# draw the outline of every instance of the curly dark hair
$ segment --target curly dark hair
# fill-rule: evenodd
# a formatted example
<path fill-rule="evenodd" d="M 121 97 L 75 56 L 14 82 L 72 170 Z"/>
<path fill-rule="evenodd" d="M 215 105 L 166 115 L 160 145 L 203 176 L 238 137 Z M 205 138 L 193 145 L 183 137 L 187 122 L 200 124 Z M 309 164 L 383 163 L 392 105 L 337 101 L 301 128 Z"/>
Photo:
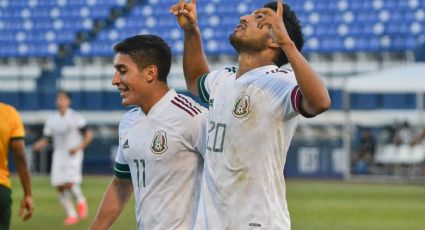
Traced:
<path fill-rule="evenodd" d="M 301 51 L 304 44 L 304 40 L 302 32 L 302 27 L 300 22 L 295 13 L 290 7 L 287 3 L 283 3 L 283 14 L 282 18 L 287 31 L 291 39 L 295 44 L 298 50 Z M 274 61 L 276 65 L 281 66 L 288 63 L 289 62 L 284 52 L 280 49 Z M 273 11 L 277 11 L 277 2 L 275 1 L 265 3 L 264 8 L 269 8 L 275 10 Z"/>
<path fill-rule="evenodd" d="M 129 55 L 132 60 L 137 66 L 140 71 L 148 66 L 153 65 L 157 66 L 158 70 L 158 80 L 162 81 L 167 82 L 167 77 L 170 71 L 171 65 L 172 54 L 171 50 L 169 46 L 163 39 L 156 35 L 152 35 L 137 35 L 126 39 L 114 45 L 113 49 L 115 53 L 117 53 Z"/>

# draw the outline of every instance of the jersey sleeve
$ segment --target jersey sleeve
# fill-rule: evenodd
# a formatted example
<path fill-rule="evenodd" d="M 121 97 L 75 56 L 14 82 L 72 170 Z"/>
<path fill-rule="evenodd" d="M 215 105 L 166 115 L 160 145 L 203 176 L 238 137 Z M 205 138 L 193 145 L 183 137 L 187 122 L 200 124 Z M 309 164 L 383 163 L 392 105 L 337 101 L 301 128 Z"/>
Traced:
<path fill-rule="evenodd" d="M 198 93 L 200 98 L 204 103 L 208 103 L 211 95 L 213 94 L 215 89 L 218 84 L 228 77 L 236 72 L 236 67 L 224 67 L 226 68 L 216 70 L 208 73 L 203 74 L 198 80 Z"/>
<path fill-rule="evenodd" d="M 123 151 L 123 146 L 125 145 L 124 141 L 124 133 L 127 129 L 137 118 L 137 113 L 138 109 L 132 109 L 123 116 L 119 125 L 118 131 L 119 137 L 119 144 L 117 149 L 117 153 L 115 159 L 114 171 L 114 175 L 120 178 L 127 179 L 131 179 L 131 175 L 129 166 L 127 161 L 124 156 Z"/>
<path fill-rule="evenodd" d="M 124 157 L 123 152 L 123 148 L 122 137 L 120 133 L 119 141 L 119 145 L 117 149 L 117 152 L 115 160 L 114 171 L 114 175 L 120 178 L 127 179 L 131 179 L 131 175 L 128 163 Z"/>
<path fill-rule="evenodd" d="M 277 71 L 270 76 L 264 76 L 270 78 L 265 87 L 266 91 L 267 91 L 271 94 L 269 99 L 273 107 L 273 111 L 281 111 L 275 115 L 277 115 L 282 117 L 286 120 L 296 116 L 299 114 L 300 98 L 298 93 L 298 88 L 295 76 L 292 71 L 288 70 L 284 71 L 280 70 L 282 72 L 277 72 Z"/>
<path fill-rule="evenodd" d="M 10 137 L 13 139 L 20 138 L 24 138 L 25 134 L 24 127 L 21 119 L 18 112 L 12 106 L 11 114 L 13 118 L 12 121 L 12 129 Z"/>
<path fill-rule="evenodd" d="M 197 151 L 203 156 L 201 157 L 205 157 L 206 143 L 206 138 L 207 128 L 206 126 L 208 118 L 208 111 L 204 108 L 203 111 L 199 116 L 197 120 L 196 127 L 195 126 L 192 134 L 193 136 L 192 141 L 193 139 L 193 145 L 196 151 Z"/>
<path fill-rule="evenodd" d="M 290 85 L 283 94 L 284 98 L 282 101 L 283 111 L 283 115 L 285 119 L 287 119 L 295 116 L 299 114 L 300 100 L 301 98 L 297 96 L 298 94 L 299 89 L 297 85 Z"/>
<path fill-rule="evenodd" d="M 83 128 L 87 126 L 87 121 L 84 117 L 80 115 L 78 118 L 78 126 L 79 128 Z"/>
<path fill-rule="evenodd" d="M 51 117 L 47 119 L 44 126 L 43 131 L 43 136 L 50 137 L 51 137 L 52 133 L 52 127 L 51 120 L 52 122 L 52 117 Z"/>
<path fill-rule="evenodd" d="M 303 111 L 301 104 L 302 100 L 302 94 L 297 83 L 294 73 L 291 69 L 287 68 L 281 68 L 276 71 L 272 72 L 272 75 L 266 86 L 267 90 L 271 92 L 271 100 L 273 104 L 274 111 L 283 111 L 279 114 L 281 114 L 285 120 L 291 119 L 299 114 L 307 118 L 314 117 Z"/>
<path fill-rule="evenodd" d="M 305 112 L 302 108 L 301 104 L 302 98 L 302 94 L 298 86 L 295 86 L 291 91 L 291 105 L 293 110 L 305 117 L 308 118 L 314 117 L 314 115 L 311 115 Z"/>

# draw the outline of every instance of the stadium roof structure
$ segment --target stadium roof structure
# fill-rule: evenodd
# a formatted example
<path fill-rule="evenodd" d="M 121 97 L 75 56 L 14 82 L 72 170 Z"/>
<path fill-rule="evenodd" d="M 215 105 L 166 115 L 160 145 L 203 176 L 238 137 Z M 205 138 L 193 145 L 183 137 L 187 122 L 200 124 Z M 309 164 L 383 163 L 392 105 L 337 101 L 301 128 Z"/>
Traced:
<path fill-rule="evenodd" d="M 390 68 L 379 71 L 356 75 L 347 78 L 347 82 L 344 88 L 348 93 L 382 93 L 425 93 L 425 63 L 413 63 L 408 65 Z"/>
<path fill-rule="evenodd" d="M 396 111 L 382 110 L 367 111 L 362 113 L 348 109 L 346 115 L 345 123 L 370 124 L 382 124 L 394 122 L 396 120 L 406 120 L 419 125 L 425 125 L 424 97 L 425 93 L 425 63 L 418 62 L 391 68 L 387 68 L 380 71 L 372 72 L 348 77 L 346 83 L 343 88 L 347 94 L 358 93 L 393 93 L 395 94 L 412 93 L 416 94 L 416 108 L 412 110 L 400 110 Z M 346 97 L 345 102 L 350 106 L 350 97 Z"/>

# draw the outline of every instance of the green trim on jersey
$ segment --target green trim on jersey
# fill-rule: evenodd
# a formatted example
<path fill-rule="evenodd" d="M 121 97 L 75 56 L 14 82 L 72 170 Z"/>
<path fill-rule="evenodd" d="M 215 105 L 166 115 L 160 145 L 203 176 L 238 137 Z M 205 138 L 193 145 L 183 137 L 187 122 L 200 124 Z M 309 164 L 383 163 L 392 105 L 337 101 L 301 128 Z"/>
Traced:
<path fill-rule="evenodd" d="M 120 178 L 125 179 L 131 179 L 131 175 L 130 170 L 128 165 L 124 164 L 120 164 L 116 162 L 115 161 L 114 170 L 114 175 Z"/>
<path fill-rule="evenodd" d="M 200 98 L 203 102 L 208 103 L 209 101 L 209 95 L 205 87 L 205 83 L 206 77 L 207 77 L 209 73 L 204 73 L 198 80 L 198 93 Z"/>

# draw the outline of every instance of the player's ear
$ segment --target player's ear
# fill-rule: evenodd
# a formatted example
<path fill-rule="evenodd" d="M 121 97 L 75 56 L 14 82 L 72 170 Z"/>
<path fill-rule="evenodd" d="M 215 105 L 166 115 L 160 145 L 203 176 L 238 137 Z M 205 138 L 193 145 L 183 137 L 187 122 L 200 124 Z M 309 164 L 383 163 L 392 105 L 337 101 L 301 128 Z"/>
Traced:
<path fill-rule="evenodd" d="M 146 78 L 147 82 L 151 82 L 155 79 L 157 78 L 158 74 L 158 69 L 156 65 L 151 65 L 145 68 Z"/>
<path fill-rule="evenodd" d="M 275 49 L 280 48 L 279 44 L 278 44 L 275 42 L 274 41 L 272 38 L 269 38 L 267 42 L 268 43 L 268 47 L 273 48 L 271 49 Z"/>

